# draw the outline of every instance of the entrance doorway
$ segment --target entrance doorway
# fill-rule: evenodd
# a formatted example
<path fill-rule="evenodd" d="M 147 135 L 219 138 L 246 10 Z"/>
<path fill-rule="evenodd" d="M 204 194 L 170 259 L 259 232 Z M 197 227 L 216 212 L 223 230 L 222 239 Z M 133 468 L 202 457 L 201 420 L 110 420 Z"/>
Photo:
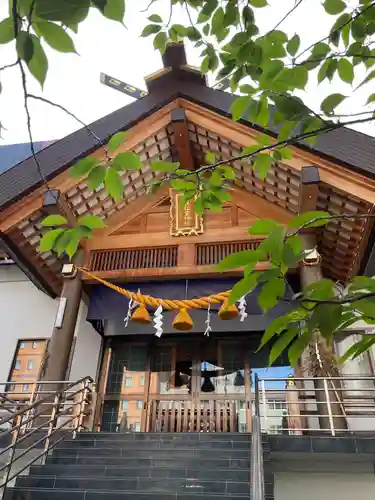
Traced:
<path fill-rule="evenodd" d="M 242 340 L 212 339 L 205 338 L 201 340 L 192 339 L 174 340 L 163 339 L 154 346 L 127 342 L 113 344 L 108 365 L 101 430 L 124 432 L 249 432 L 251 428 L 251 376 L 248 352 Z"/>

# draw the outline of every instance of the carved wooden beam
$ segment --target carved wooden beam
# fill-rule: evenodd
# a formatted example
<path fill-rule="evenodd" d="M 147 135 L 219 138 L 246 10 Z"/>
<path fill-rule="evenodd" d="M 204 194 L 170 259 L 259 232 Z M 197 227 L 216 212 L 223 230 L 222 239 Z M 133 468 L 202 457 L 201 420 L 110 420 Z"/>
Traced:
<path fill-rule="evenodd" d="M 188 170 L 195 170 L 195 164 L 189 137 L 189 133 L 185 111 L 183 108 L 176 108 L 171 111 L 171 121 L 175 139 L 175 145 L 177 157 L 176 160 L 179 160 L 181 168 Z"/>

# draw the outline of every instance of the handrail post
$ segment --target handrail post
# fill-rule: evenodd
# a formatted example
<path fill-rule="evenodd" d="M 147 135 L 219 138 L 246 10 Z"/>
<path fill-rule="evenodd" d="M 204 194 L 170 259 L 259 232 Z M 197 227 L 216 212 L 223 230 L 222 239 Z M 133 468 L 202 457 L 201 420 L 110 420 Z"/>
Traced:
<path fill-rule="evenodd" d="M 254 413 L 252 419 L 252 441 L 251 464 L 251 500 L 264 500 L 264 480 L 263 461 L 262 440 L 260 420 L 259 383 L 259 379 L 257 374 L 255 374 L 255 382 L 254 386 L 255 392 L 255 402 Z"/>
<path fill-rule="evenodd" d="M 49 423 L 47 435 L 44 446 L 44 452 L 42 458 L 42 462 L 44 465 L 46 458 L 49 449 L 51 436 L 56 426 L 59 410 L 61 399 L 61 394 L 59 391 L 55 396 L 52 408 L 51 417 L 50 423 Z"/>
<path fill-rule="evenodd" d="M 332 436 L 335 436 L 335 430 L 333 417 L 332 412 L 331 403 L 328 386 L 326 378 L 324 378 L 323 381 L 325 394 L 326 396 L 327 407 L 330 425 L 330 428 Z"/>
<path fill-rule="evenodd" d="M 15 426 L 16 424 L 16 429 L 12 434 L 12 447 L 9 454 L 9 461 L 7 462 L 7 466 L 5 476 L 4 484 L 7 484 L 8 482 L 14 460 L 14 456 L 16 451 L 16 446 L 19 436 L 23 417 L 22 413 L 16 417 Z M 2 491 L 3 495 L 5 491 L 5 486 L 3 493 Z"/>
<path fill-rule="evenodd" d="M 77 420 L 77 424 L 74 430 L 73 435 L 73 439 L 76 439 L 77 432 L 79 433 L 82 427 L 83 421 L 85 414 L 85 410 L 86 402 L 88 394 L 89 382 L 90 381 L 86 380 L 85 379 L 83 387 L 81 391 L 81 398 L 79 404 L 79 412 Z"/>

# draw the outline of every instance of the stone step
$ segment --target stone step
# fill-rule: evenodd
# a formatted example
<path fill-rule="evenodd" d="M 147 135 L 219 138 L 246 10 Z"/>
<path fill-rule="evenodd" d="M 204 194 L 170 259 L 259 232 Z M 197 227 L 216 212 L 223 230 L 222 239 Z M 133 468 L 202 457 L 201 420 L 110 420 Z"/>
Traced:
<path fill-rule="evenodd" d="M 110 448 L 135 449 L 139 450 L 146 449 L 150 450 L 157 449 L 169 449 L 173 448 L 184 449 L 206 449 L 225 450 L 230 449 L 247 450 L 251 450 L 251 442 L 248 440 L 188 440 L 173 440 L 169 439 L 165 440 L 160 439 L 156 440 L 127 440 L 121 439 L 121 434 L 118 439 L 95 439 L 73 440 L 66 439 L 57 445 L 56 449 L 77 448 Z"/>
<path fill-rule="evenodd" d="M 52 455 L 57 456 L 86 457 L 84 456 L 110 457 L 114 458 L 119 457 L 150 458 L 158 459 L 159 458 L 208 458 L 206 459 L 215 458 L 225 454 L 225 459 L 233 458 L 246 459 L 250 458 L 251 449 L 240 450 L 234 449 L 225 449 L 221 451 L 220 449 L 205 449 L 189 448 L 183 449 L 182 447 L 172 448 L 167 447 L 150 449 L 138 449 L 135 442 L 133 447 L 124 448 L 114 447 L 107 448 L 103 447 L 81 447 L 77 446 L 60 448 L 54 450 Z"/>
<path fill-rule="evenodd" d="M 69 456 L 55 453 L 47 457 L 47 464 L 76 465 L 99 465 L 131 467 L 163 467 L 172 468 L 176 467 L 193 468 L 200 468 L 239 469 L 250 469 L 250 457 L 244 458 L 229 458 L 226 453 L 224 458 L 220 458 L 217 453 L 212 457 L 208 458 L 195 456 L 188 457 L 183 454 L 179 457 L 169 454 L 163 457 L 155 454 L 153 457 L 135 457 L 130 454 L 126 456 L 99 456 L 96 454 L 85 456 Z"/>
<path fill-rule="evenodd" d="M 223 494 L 228 496 L 241 495 L 247 495 L 250 490 L 250 484 L 247 482 L 231 481 L 222 481 L 216 480 L 212 481 L 190 478 L 112 478 L 102 478 L 84 477 L 82 478 L 30 476 L 19 476 L 16 483 L 16 487 L 29 488 L 56 489 L 76 489 L 102 491 L 124 491 L 167 492 L 182 493 L 187 492 Z"/>
<path fill-rule="evenodd" d="M 31 466 L 30 473 L 31 476 L 79 477 L 136 478 L 184 478 L 208 480 L 226 480 L 248 482 L 250 477 L 250 473 L 249 469 L 231 469 L 227 468 L 223 469 L 218 468 L 210 469 L 206 467 L 198 468 L 172 467 L 120 467 L 103 465 L 101 466 L 91 466 L 63 465 L 57 464 L 55 465 Z"/>
<path fill-rule="evenodd" d="M 169 433 L 165 432 L 161 433 L 140 433 L 142 432 L 134 433 L 97 432 L 83 432 L 77 434 L 77 440 L 94 439 L 101 439 L 106 440 L 110 439 L 116 440 L 121 438 L 123 440 L 138 441 L 147 440 L 145 441 L 162 440 L 176 440 L 213 441 L 217 440 L 222 441 L 251 441 L 251 433 L 211 433 L 207 432 L 197 433 Z"/>
<path fill-rule="evenodd" d="M 4 500 L 226 500 L 229 495 L 219 494 L 203 494 L 196 492 L 183 493 L 147 492 L 121 491 L 123 492 L 85 490 L 65 490 L 33 488 L 9 488 L 5 494 Z M 250 500 L 250 491 L 248 495 L 236 496 L 236 500 Z"/>

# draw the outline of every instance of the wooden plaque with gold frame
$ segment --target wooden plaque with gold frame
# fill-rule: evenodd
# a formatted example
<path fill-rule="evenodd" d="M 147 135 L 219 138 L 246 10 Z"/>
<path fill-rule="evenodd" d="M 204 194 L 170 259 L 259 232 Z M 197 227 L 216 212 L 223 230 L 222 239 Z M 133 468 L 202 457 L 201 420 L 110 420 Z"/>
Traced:
<path fill-rule="evenodd" d="M 194 203 L 195 199 L 190 200 L 185 206 L 182 206 L 182 199 L 183 195 L 172 190 L 170 190 L 171 207 L 170 210 L 170 234 L 173 236 L 186 236 L 202 234 L 204 230 L 203 225 L 203 217 L 198 215 L 194 210 Z"/>

